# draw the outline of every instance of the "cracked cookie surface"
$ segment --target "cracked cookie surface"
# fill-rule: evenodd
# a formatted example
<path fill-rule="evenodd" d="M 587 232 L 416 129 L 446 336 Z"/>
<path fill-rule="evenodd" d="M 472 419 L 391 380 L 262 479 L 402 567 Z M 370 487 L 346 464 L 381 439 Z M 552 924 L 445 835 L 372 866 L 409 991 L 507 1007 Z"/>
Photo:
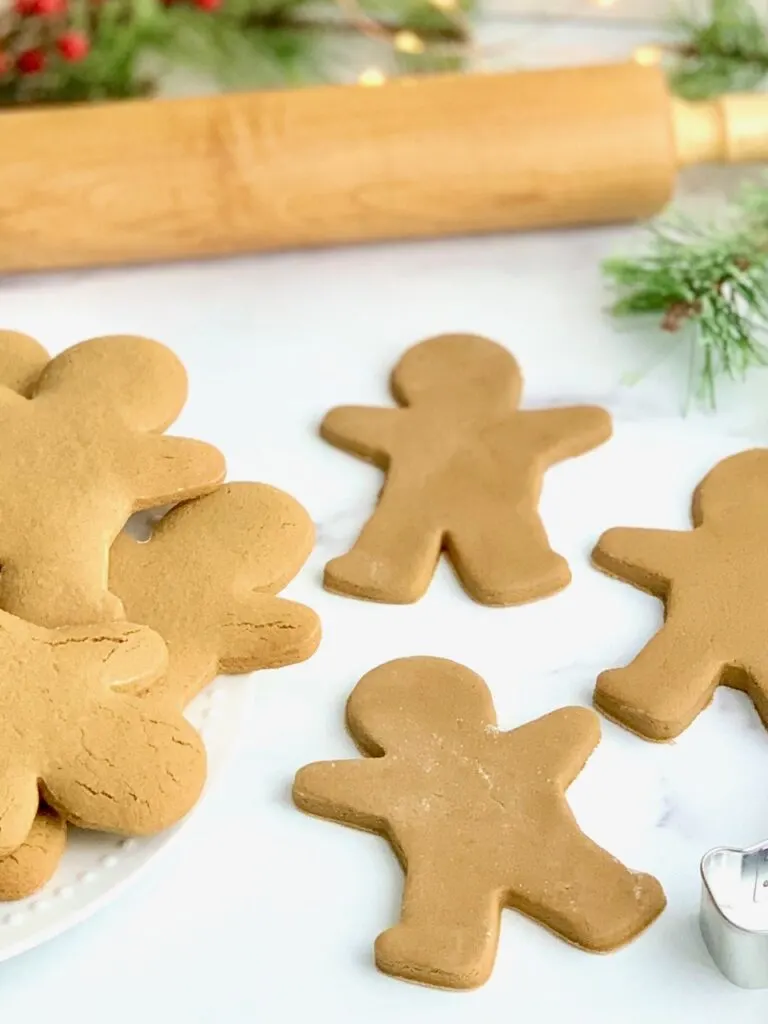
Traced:
<path fill-rule="evenodd" d="M 260 483 L 228 483 L 209 494 L 175 507 L 156 524 L 150 539 L 140 543 L 124 532 L 114 544 L 110 561 L 110 589 L 121 599 L 130 620 L 148 625 L 165 639 L 169 654 L 168 667 L 161 677 L 132 684 L 126 689 L 175 709 L 183 709 L 217 673 L 231 674 L 292 664 L 312 656 L 320 639 L 319 617 L 308 607 L 275 596 L 300 570 L 311 550 L 315 533 L 309 514 L 294 498 L 277 489 Z M 51 877 L 65 849 L 65 821 L 43 809 L 28 840 L 9 857 L 0 857 L 0 900 L 22 898 L 35 892 Z"/>
<path fill-rule="evenodd" d="M 321 636 L 318 616 L 306 606 L 275 596 L 298 572 L 311 551 L 315 533 L 311 518 L 299 503 L 288 494 L 265 484 L 238 482 L 223 485 L 209 495 L 177 506 L 158 522 L 149 541 L 141 544 L 123 532 L 113 547 L 110 566 L 110 588 L 122 601 L 129 619 L 149 625 L 165 639 L 169 650 L 169 669 L 164 678 L 147 689 L 156 700 L 165 695 L 182 708 L 218 673 L 233 674 L 295 663 L 313 654 Z"/>
<path fill-rule="evenodd" d="M 180 713 L 172 713 L 126 690 L 160 677 L 167 665 L 167 650 L 161 638 L 147 627 L 121 623 L 47 630 L 0 611 L 0 853 L 11 853 L 28 839 L 38 812 L 40 795 L 65 818 L 83 827 L 133 835 L 153 834 L 177 822 L 195 803 L 205 780 L 205 751 L 197 734 Z"/>

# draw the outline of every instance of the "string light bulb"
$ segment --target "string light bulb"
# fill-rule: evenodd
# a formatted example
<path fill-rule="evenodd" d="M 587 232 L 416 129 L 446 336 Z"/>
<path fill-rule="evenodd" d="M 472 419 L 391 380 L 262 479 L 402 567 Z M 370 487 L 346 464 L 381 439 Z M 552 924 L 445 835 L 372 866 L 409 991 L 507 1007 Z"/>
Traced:
<path fill-rule="evenodd" d="M 644 45 L 636 48 L 633 53 L 633 60 L 638 64 L 644 67 L 649 67 L 657 65 L 662 61 L 662 51 L 659 46 L 651 45 Z"/>
<path fill-rule="evenodd" d="M 358 84 L 367 87 L 375 87 L 383 85 L 386 80 L 385 74 L 379 69 L 375 67 L 371 67 L 364 70 L 358 77 Z"/>
<path fill-rule="evenodd" d="M 393 36 L 393 44 L 396 50 L 402 53 L 411 54 L 422 54 L 425 50 L 425 45 L 422 39 L 412 31 L 408 30 L 400 30 Z"/>

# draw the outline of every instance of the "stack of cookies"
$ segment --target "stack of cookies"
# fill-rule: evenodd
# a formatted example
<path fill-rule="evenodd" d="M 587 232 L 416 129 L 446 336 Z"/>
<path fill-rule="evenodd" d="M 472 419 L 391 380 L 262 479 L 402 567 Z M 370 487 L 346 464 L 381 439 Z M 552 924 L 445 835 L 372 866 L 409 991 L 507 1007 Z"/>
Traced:
<path fill-rule="evenodd" d="M 24 335 L 4 331 L 0 335 L 0 711 L 0 900 L 18 899 L 33 893 L 51 877 L 65 850 L 67 823 L 129 836 L 151 835 L 176 823 L 195 805 L 206 779 L 206 757 L 201 738 L 184 717 L 184 708 L 219 673 L 237 673 L 298 662 L 313 654 L 319 640 L 319 620 L 310 609 L 275 596 L 301 568 L 313 545 L 313 526 L 307 513 L 291 496 L 261 483 L 227 483 L 223 456 L 209 444 L 163 434 L 183 409 L 187 392 L 186 372 L 172 351 L 149 339 L 119 336 L 86 340 L 52 359 L 38 343 Z M 123 530 L 133 512 L 173 504 L 144 544 Z"/>

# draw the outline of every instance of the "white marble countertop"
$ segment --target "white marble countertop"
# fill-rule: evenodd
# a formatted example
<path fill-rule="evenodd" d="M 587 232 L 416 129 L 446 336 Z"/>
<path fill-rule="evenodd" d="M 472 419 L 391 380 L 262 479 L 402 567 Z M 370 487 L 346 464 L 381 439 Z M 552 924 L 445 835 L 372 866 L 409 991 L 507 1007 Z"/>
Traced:
<path fill-rule="evenodd" d="M 231 479 L 266 480 L 297 495 L 317 521 L 318 545 L 306 570 L 287 592 L 318 609 L 326 634 L 318 655 L 304 665 L 254 677 L 252 712 L 234 760 L 173 847 L 110 907 L 65 936 L 0 966 L 0 1018 L 34 1024 L 57 1019 L 87 1021 L 281 1022 L 449 1024 L 474 1018 L 488 1022 L 679 1022 L 766 1021 L 768 991 L 744 992 L 729 985 L 713 967 L 698 932 L 699 858 L 712 845 L 752 843 L 768 836 L 768 803 L 759 784 L 768 769 L 768 738 L 744 695 L 724 690 L 677 743 L 653 746 L 604 721 L 602 742 L 570 793 L 583 829 L 631 867 L 652 872 L 663 882 L 670 904 L 660 920 L 630 947 L 604 958 L 577 951 L 513 912 L 505 913 L 495 975 L 484 988 L 468 995 L 433 991 L 385 978 L 372 968 L 372 941 L 397 913 L 401 872 L 384 841 L 302 816 L 288 801 L 293 772 L 309 760 L 352 754 L 342 723 L 344 699 L 364 671 L 392 657 L 421 653 L 455 658 L 483 674 L 494 693 L 501 726 L 508 728 L 566 703 L 588 704 L 597 671 L 628 660 L 661 621 L 658 603 L 590 569 L 587 554 L 602 529 L 618 523 L 684 527 L 692 485 L 722 455 L 768 439 L 767 372 L 722 388 L 717 416 L 698 409 L 682 417 L 688 362 L 682 349 L 655 363 L 648 337 L 619 333 L 600 311 L 605 303 L 597 262 L 632 241 L 631 229 L 614 228 L 250 258 L 184 265 L 0 280 L 1 324 L 36 334 L 54 350 L 89 335 L 140 332 L 166 341 L 188 364 L 191 400 L 176 429 L 218 443 L 229 457 Z M 483 609 L 467 599 L 444 564 L 427 596 L 416 606 L 389 608 L 328 595 L 319 587 L 323 563 L 349 545 L 376 495 L 377 471 L 327 446 L 316 437 L 317 422 L 332 404 L 386 402 L 386 373 L 405 346 L 429 334 L 456 330 L 484 333 L 506 344 L 518 356 L 526 377 L 525 401 L 532 406 L 582 401 L 604 404 L 616 419 L 612 442 L 549 473 L 541 507 L 553 544 L 573 564 L 573 584 L 557 597 L 517 609 Z M 722 181 L 710 173 L 690 182 L 690 191 L 717 192 Z M 648 369 L 634 387 L 622 380 Z"/>

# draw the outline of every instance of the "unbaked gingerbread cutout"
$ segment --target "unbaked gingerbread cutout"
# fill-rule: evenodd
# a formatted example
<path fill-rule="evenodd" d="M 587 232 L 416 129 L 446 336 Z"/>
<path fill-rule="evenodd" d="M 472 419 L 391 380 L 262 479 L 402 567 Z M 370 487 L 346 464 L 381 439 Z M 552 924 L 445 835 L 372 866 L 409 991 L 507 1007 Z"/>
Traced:
<path fill-rule="evenodd" d="M 388 603 L 416 602 L 427 591 L 442 550 L 446 550 L 466 591 L 478 602 L 490 605 L 511 605 L 534 600 L 559 591 L 571 581 L 567 561 L 551 549 L 537 509 L 544 471 L 554 463 L 586 452 L 610 438 L 612 420 L 603 408 L 585 406 L 520 411 L 521 375 L 515 359 L 505 348 L 485 338 L 472 335 L 443 335 L 426 340 L 407 351 L 394 370 L 391 389 L 401 408 L 339 407 L 327 413 L 320 432 L 328 442 L 375 463 L 387 473 L 377 507 L 350 552 L 327 563 L 324 584 L 331 591 Z"/>
<path fill-rule="evenodd" d="M 668 740 L 680 734 L 710 702 L 717 686 L 723 684 L 746 691 L 764 723 L 768 727 L 768 650 L 765 637 L 765 610 L 768 603 L 768 532 L 765 525 L 768 506 L 768 449 L 752 449 L 724 459 L 711 470 L 694 491 L 692 507 L 693 531 L 629 528 L 612 528 L 602 535 L 593 551 L 593 562 L 602 570 L 658 597 L 665 603 L 665 623 L 628 666 L 603 672 L 598 678 L 594 695 L 594 704 L 610 718 L 649 740 Z"/>
<path fill-rule="evenodd" d="M 356 686 L 347 704 L 347 724 L 365 759 L 323 762 L 299 770 L 292 790 L 296 804 L 304 811 L 386 836 L 407 872 L 400 922 L 379 936 L 375 944 L 376 964 L 385 973 L 428 984 L 467 989 L 483 983 L 491 973 L 497 949 L 502 907 L 516 908 L 573 944 L 594 951 L 610 951 L 638 935 L 666 906 L 660 884 L 650 875 L 633 873 L 581 832 L 565 799 L 565 792 L 599 741 L 599 716 L 580 706 L 563 708 L 506 733 L 498 730 L 491 696 L 481 677 L 453 662 L 425 656 L 390 661 L 366 675 Z"/>
<path fill-rule="evenodd" d="M 180 412 L 187 396 L 186 372 L 173 352 L 146 338 L 115 336 L 81 342 L 44 364 L 45 350 L 24 335 L 0 331 L 0 524 L 0 603 L 3 609 L 40 625 L 83 624 L 121 617 L 122 608 L 107 590 L 109 549 L 131 513 L 208 492 L 224 478 L 224 457 L 209 444 L 161 434 Z"/>

